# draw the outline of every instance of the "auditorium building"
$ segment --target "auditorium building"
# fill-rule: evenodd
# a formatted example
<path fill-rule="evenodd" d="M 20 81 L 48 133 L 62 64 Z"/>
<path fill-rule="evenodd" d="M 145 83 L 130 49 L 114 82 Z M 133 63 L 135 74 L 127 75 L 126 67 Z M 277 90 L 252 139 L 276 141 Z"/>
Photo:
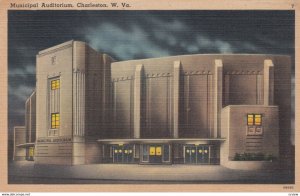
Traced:
<path fill-rule="evenodd" d="M 108 55 L 96 51 L 83 42 L 71 41 L 40 51 L 36 57 L 36 89 L 26 102 L 26 120 L 25 127 L 15 127 L 15 160 L 32 160 L 36 164 L 55 164 L 64 165 L 97 164 L 194 164 L 202 165 L 213 164 L 234 168 L 239 166 L 252 167 L 266 163 L 284 162 L 289 153 L 291 126 L 291 60 L 289 56 L 261 54 L 198 54 L 174 56 L 137 60 L 117 61 Z"/>

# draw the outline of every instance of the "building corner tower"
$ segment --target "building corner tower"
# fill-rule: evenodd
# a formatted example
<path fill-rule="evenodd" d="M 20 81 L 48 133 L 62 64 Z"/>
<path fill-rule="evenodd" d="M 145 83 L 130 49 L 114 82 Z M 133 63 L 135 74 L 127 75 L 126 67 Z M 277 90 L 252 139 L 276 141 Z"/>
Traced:
<path fill-rule="evenodd" d="M 36 75 L 37 79 L 37 113 L 36 142 L 35 163 L 40 164 L 51 164 L 74 165 L 90 163 L 100 160 L 100 155 L 99 148 L 92 148 L 96 143 L 96 138 L 105 136 L 106 113 L 110 92 L 110 63 L 113 59 L 106 55 L 98 53 L 83 42 L 75 41 L 70 41 L 39 52 L 37 56 L 37 71 Z M 95 107 L 100 105 L 104 107 Z"/>

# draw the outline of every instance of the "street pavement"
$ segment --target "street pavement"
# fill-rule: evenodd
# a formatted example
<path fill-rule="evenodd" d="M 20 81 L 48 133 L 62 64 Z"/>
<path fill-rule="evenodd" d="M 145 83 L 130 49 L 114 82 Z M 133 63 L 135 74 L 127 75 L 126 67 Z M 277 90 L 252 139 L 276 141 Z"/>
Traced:
<path fill-rule="evenodd" d="M 71 166 L 51 165 L 38 165 L 28 161 L 9 162 L 9 183 L 28 184 L 32 183 L 37 184 L 49 183 L 54 184 L 87 184 L 116 183 L 120 184 L 137 183 L 193 183 L 219 183 L 242 184 L 289 184 L 294 182 L 294 172 L 289 170 L 260 170 L 254 171 L 229 169 L 219 165 L 186 165 L 182 164 L 166 165 L 149 165 L 127 164 L 96 164 Z"/>

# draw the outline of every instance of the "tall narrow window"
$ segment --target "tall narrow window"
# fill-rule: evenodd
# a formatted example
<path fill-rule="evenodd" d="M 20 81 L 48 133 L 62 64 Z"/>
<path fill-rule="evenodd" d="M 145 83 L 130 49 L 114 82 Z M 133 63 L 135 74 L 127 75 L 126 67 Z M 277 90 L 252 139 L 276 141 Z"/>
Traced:
<path fill-rule="evenodd" d="M 60 118 L 60 87 L 61 83 L 60 82 L 60 78 L 56 77 L 54 78 L 49 79 L 49 89 L 48 93 L 49 109 L 49 125 L 48 136 L 58 136 L 59 132 L 58 133 L 60 126 L 61 123 Z"/>
<path fill-rule="evenodd" d="M 60 117 L 59 113 L 52 113 L 51 116 L 51 127 L 52 129 L 56 129 L 59 128 L 60 124 Z"/>
<path fill-rule="evenodd" d="M 51 83 L 51 90 L 55 90 L 60 88 L 60 80 L 58 79 L 54 80 L 52 80 Z"/>

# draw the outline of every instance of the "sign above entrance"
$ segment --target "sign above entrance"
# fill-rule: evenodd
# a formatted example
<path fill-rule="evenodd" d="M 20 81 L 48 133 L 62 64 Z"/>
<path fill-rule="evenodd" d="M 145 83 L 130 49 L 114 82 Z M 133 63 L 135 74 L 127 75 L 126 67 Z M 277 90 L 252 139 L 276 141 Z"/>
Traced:
<path fill-rule="evenodd" d="M 72 142 L 72 138 L 70 137 L 55 137 L 51 138 L 39 138 L 37 139 L 37 143 L 61 143 Z"/>

